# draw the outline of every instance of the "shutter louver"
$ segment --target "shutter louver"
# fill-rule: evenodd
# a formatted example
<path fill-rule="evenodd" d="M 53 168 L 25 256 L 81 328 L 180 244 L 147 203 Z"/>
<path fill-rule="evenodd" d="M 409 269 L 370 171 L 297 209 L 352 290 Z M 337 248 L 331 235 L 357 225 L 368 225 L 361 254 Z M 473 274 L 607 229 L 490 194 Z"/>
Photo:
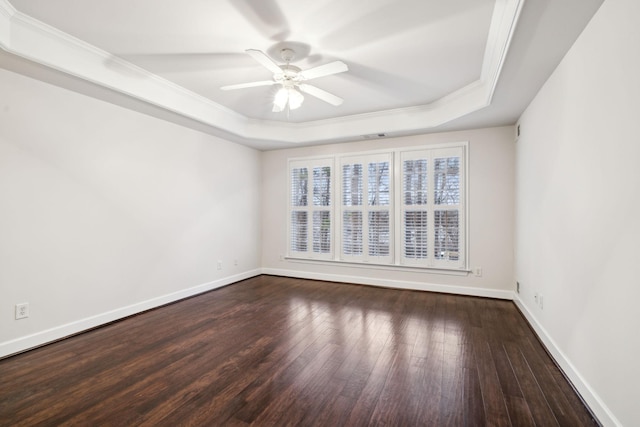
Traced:
<path fill-rule="evenodd" d="M 291 205 L 295 207 L 300 207 L 307 206 L 307 200 L 308 168 L 296 168 L 292 170 L 291 179 Z"/>
<path fill-rule="evenodd" d="M 315 211 L 313 214 L 313 251 L 316 253 L 321 253 L 326 254 L 331 252 L 331 228 L 330 211 Z"/>
<path fill-rule="evenodd" d="M 348 255 L 362 255 L 363 251 L 363 239 L 362 237 L 363 233 L 362 212 L 358 211 L 345 211 L 343 215 L 343 221 L 342 225 L 343 231 L 343 254 Z"/>
<path fill-rule="evenodd" d="M 460 205 L 460 161 L 458 157 L 450 157 L 448 158 L 436 158 L 434 164 L 434 203 L 437 205 Z"/>
<path fill-rule="evenodd" d="M 313 202 L 314 206 L 330 206 L 331 202 L 330 186 L 331 180 L 331 168 L 327 166 L 313 168 Z"/>
<path fill-rule="evenodd" d="M 368 245 L 368 250 L 369 256 L 375 256 L 377 257 L 389 255 L 390 241 L 390 236 L 389 211 L 375 211 L 369 212 L 368 219 L 369 220 L 368 227 L 369 240 Z"/>
<path fill-rule="evenodd" d="M 307 239 L 307 234 L 308 230 L 307 225 L 307 211 L 293 211 L 291 215 L 291 228 L 290 232 L 291 240 L 290 244 L 291 246 L 291 250 L 297 252 L 305 252 L 308 250 Z"/>
<path fill-rule="evenodd" d="M 428 255 L 428 213 L 425 211 L 404 211 L 404 257 L 412 259 L 426 259 Z"/>
<path fill-rule="evenodd" d="M 459 216 L 457 210 L 436 210 L 434 213 L 434 230 L 435 234 L 434 255 L 435 259 L 440 259 L 456 261 L 459 259 Z"/>
<path fill-rule="evenodd" d="M 390 201 L 389 178 L 389 162 L 380 162 L 378 163 L 369 163 L 368 168 L 368 202 L 369 206 L 388 206 Z"/>
<path fill-rule="evenodd" d="M 362 205 L 362 193 L 363 189 L 362 174 L 362 164 L 351 164 L 343 166 L 343 206 L 358 206 Z"/>

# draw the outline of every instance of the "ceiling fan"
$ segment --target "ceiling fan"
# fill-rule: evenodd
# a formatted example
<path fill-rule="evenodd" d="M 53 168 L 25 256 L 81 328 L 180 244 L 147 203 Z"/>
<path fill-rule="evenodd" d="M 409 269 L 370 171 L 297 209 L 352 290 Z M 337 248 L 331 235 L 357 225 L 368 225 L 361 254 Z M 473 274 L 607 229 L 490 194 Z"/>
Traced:
<path fill-rule="evenodd" d="M 336 61 L 308 69 L 303 71 L 298 67 L 289 64 L 296 54 L 291 48 L 283 48 L 280 52 L 285 65 L 279 65 L 263 52 L 255 49 L 249 49 L 245 51 L 267 69 L 273 73 L 273 80 L 260 81 L 223 86 L 220 90 L 231 90 L 263 86 L 282 85 L 274 97 L 273 112 L 281 112 L 288 106 L 291 111 L 300 107 L 304 99 L 303 92 L 337 107 L 343 103 L 343 99 L 317 87 L 304 83 L 309 80 L 348 71 L 348 66 L 340 61 Z"/>

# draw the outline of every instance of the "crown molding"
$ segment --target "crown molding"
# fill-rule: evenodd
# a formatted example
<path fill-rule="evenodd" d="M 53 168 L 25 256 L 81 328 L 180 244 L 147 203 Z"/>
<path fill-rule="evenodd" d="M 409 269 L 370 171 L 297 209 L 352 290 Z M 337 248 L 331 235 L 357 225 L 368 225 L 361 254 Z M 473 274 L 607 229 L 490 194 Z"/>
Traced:
<path fill-rule="evenodd" d="M 5 17 L 9 18 L 14 15 L 16 11 L 15 7 L 5 0 L 0 0 L 0 14 L 4 16 Z"/>
<path fill-rule="evenodd" d="M 6 0 L 0 0 L 0 46 L 4 48 L 4 47 L 8 42 L 10 38 L 10 23 L 12 16 L 16 13 L 16 9 Z"/>
<path fill-rule="evenodd" d="M 251 146 L 251 141 L 275 141 L 289 145 L 298 145 L 359 139 L 364 135 L 376 133 L 420 133 L 488 106 L 491 102 L 524 0 L 496 0 L 491 22 L 480 76 L 478 80 L 426 105 L 395 109 L 299 123 L 259 120 L 246 117 L 109 53 L 18 11 L 6 0 L 0 0 L 0 47 L 10 53 L 36 63 L 110 89 L 232 135 Z"/>

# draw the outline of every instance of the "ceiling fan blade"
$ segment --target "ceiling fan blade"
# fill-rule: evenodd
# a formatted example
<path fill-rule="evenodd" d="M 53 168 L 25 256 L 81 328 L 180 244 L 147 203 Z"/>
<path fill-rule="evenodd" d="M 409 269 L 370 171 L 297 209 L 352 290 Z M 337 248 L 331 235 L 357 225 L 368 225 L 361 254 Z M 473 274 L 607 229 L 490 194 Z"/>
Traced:
<path fill-rule="evenodd" d="M 262 36 L 270 40 L 275 41 L 287 40 L 290 33 L 288 22 L 277 0 L 234 0 L 229 2 Z"/>
<path fill-rule="evenodd" d="M 261 81 L 246 83 L 245 83 L 223 86 L 219 89 L 224 90 L 231 90 L 247 88 L 263 86 L 267 86 L 271 85 L 276 84 L 276 82 L 272 80 L 268 80 L 270 81 Z"/>
<path fill-rule="evenodd" d="M 341 105 L 344 101 L 343 99 L 328 92 L 324 90 L 314 86 L 306 84 L 301 84 L 297 87 L 303 92 L 313 96 L 332 105 L 337 106 Z"/>
<path fill-rule="evenodd" d="M 299 75 L 303 77 L 306 80 L 314 79 L 320 77 L 331 75 L 343 72 L 348 71 L 348 66 L 341 61 L 335 61 L 330 63 L 329 63 L 300 72 Z"/>
<path fill-rule="evenodd" d="M 263 52 L 259 50 L 253 49 L 247 49 L 246 52 L 254 58 L 258 62 L 273 73 L 278 74 L 282 73 L 282 70 L 278 64 L 277 64 Z"/>

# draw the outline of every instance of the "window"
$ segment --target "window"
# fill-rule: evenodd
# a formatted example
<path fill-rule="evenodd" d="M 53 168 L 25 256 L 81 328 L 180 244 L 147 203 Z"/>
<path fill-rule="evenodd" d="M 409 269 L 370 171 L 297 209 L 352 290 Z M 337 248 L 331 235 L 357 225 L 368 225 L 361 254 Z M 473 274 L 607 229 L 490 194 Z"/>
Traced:
<path fill-rule="evenodd" d="M 289 256 L 299 258 L 427 268 L 466 269 L 466 142 L 439 146 L 337 156 L 325 159 L 297 159 L 289 161 Z M 333 164 L 338 168 L 334 173 Z"/>
<path fill-rule="evenodd" d="M 407 151 L 400 153 L 403 185 L 402 191 L 401 212 L 402 245 L 401 264 L 439 268 L 461 268 L 465 266 L 465 228 L 463 202 L 464 176 L 463 172 L 464 152 L 463 147 L 447 148 Z"/>
<path fill-rule="evenodd" d="M 344 157 L 340 159 L 342 200 L 340 208 L 340 216 L 342 223 L 341 247 L 340 260 L 355 261 L 379 263 L 388 263 L 392 262 L 391 253 L 392 236 L 391 221 L 391 154 L 356 156 Z"/>
<path fill-rule="evenodd" d="M 289 185 L 290 190 L 289 211 L 289 253 L 295 256 L 301 256 L 312 258 L 326 259 L 331 257 L 333 249 L 332 236 L 332 169 L 333 159 L 321 159 L 313 161 L 295 162 L 290 164 Z"/>

